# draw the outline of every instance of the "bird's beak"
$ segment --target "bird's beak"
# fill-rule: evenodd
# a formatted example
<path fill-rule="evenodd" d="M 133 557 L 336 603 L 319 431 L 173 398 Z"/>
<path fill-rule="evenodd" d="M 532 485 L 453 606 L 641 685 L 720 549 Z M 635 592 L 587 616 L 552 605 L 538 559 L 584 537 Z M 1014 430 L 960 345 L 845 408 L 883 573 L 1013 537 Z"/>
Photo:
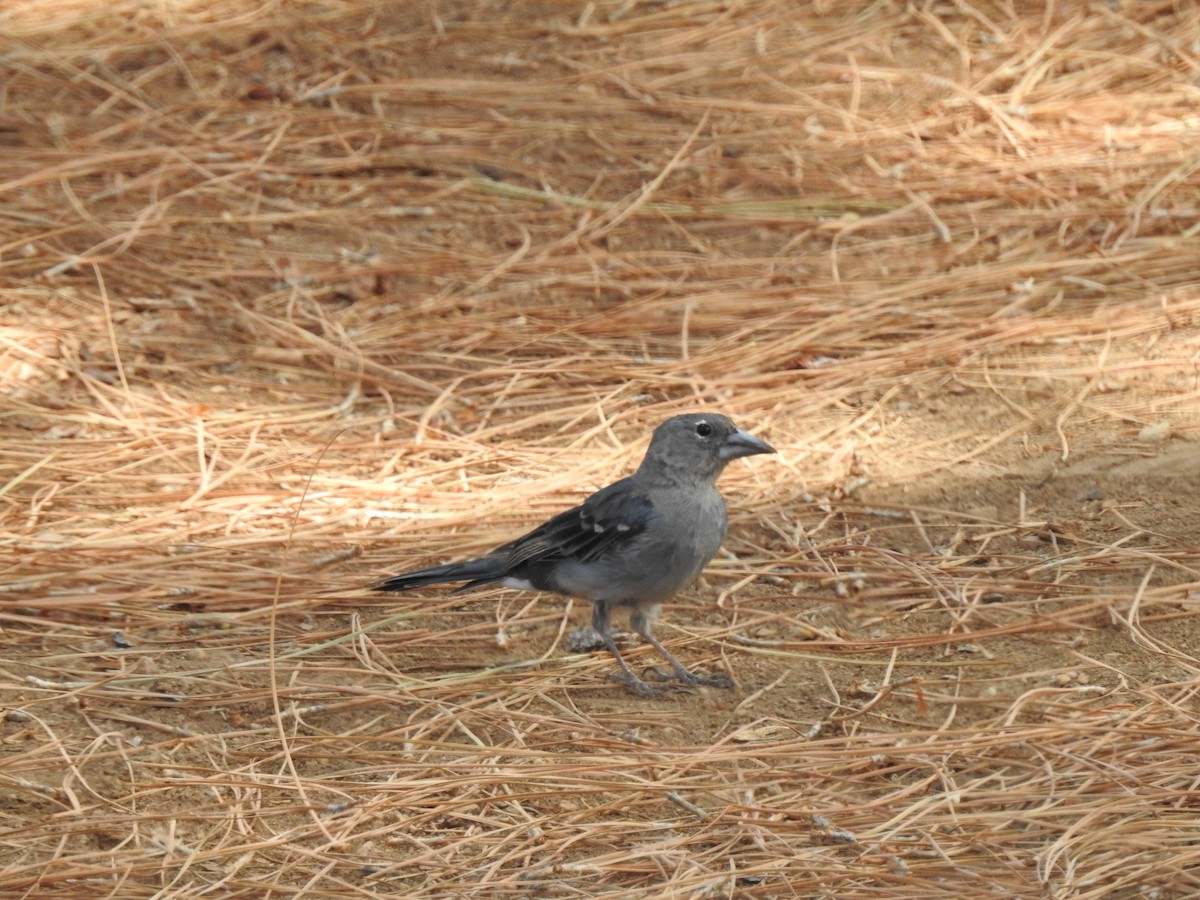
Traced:
<path fill-rule="evenodd" d="M 737 429 L 725 439 L 718 452 L 720 460 L 727 462 L 734 459 L 747 456 L 766 453 L 776 453 L 775 449 L 762 440 L 741 429 Z"/>

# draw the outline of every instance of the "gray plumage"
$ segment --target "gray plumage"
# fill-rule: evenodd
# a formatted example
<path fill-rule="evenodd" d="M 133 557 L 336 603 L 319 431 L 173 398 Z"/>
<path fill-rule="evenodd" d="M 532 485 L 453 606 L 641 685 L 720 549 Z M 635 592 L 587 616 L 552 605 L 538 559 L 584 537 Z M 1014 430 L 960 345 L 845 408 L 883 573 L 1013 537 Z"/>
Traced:
<path fill-rule="evenodd" d="M 534 530 L 483 557 L 407 573 L 371 584 L 374 590 L 399 591 L 448 582 L 466 581 L 457 591 L 498 582 L 512 588 L 532 588 L 585 599 L 593 604 L 593 626 L 619 665 L 623 675 L 613 677 L 641 696 L 652 696 L 661 692 L 638 677 L 623 659 L 613 639 L 610 617 L 614 607 L 629 606 L 631 627 L 666 658 L 678 683 L 733 687 L 727 676 L 694 674 L 666 650 L 652 634 L 650 626 L 660 605 L 695 579 L 721 546 L 727 530 L 726 504 L 714 483 L 728 462 L 739 457 L 776 452 L 767 443 L 738 428 L 723 414 L 704 413 L 675 416 L 660 424 L 636 473 L 596 492 L 579 505 L 556 516 Z"/>

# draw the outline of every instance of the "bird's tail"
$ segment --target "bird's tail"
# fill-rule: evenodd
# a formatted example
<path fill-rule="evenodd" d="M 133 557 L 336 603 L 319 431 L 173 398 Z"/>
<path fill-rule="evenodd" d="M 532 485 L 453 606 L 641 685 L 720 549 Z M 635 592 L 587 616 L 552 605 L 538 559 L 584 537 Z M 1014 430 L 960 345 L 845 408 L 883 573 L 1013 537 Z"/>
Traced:
<path fill-rule="evenodd" d="M 424 569 L 384 579 L 369 585 L 370 589 L 380 591 L 403 591 L 432 585 L 462 581 L 467 582 L 454 590 L 460 591 L 502 580 L 507 575 L 504 557 L 482 557 L 476 559 Z"/>

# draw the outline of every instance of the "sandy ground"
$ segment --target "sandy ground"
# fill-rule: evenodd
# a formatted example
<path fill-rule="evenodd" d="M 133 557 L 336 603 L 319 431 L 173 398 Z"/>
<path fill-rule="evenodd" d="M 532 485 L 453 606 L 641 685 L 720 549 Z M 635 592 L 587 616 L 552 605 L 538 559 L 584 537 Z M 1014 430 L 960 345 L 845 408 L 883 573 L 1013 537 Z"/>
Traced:
<path fill-rule="evenodd" d="M 0 131 L 1 520 L 7 556 L 0 582 L 0 892 L 5 896 L 1191 897 L 1200 893 L 1195 765 L 1200 664 L 1197 411 L 1197 13 L 1185 5 L 651 3 L 256 6 L 233 1 L 215 6 L 10 4 Z M 586 603 L 504 591 L 378 595 L 363 588 L 377 577 L 490 549 L 632 468 L 657 420 L 693 408 L 720 408 L 781 451 L 734 464 L 721 481 L 733 510 L 730 540 L 703 580 L 666 607 L 658 634 L 691 666 L 730 673 L 738 686 L 638 700 L 610 681 L 611 658 L 565 649 Z M 622 644 L 635 666 L 658 661 L 631 636 Z"/>

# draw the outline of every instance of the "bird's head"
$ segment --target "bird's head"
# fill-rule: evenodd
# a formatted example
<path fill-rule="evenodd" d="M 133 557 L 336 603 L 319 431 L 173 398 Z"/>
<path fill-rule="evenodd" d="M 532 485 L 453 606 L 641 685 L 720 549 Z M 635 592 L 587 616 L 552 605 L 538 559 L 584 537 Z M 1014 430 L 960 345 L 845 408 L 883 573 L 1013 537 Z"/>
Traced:
<path fill-rule="evenodd" d="M 673 481 L 690 479 L 714 481 L 729 461 L 751 455 L 776 452 L 769 444 L 739 428 L 726 416 L 714 413 L 694 413 L 675 416 L 666 420 L 656 428 L 639 472 Z"/>

